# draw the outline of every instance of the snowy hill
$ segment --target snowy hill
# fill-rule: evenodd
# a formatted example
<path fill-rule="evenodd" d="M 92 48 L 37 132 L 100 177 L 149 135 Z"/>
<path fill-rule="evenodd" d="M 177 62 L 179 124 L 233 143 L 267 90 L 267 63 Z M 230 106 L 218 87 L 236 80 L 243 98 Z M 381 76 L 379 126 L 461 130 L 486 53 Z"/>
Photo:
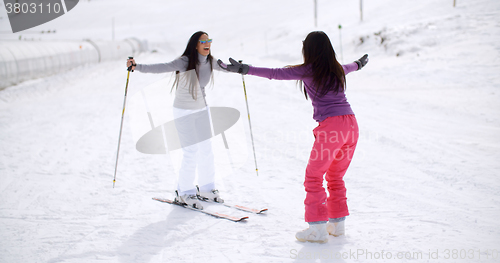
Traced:
<path fill-rule="evenodd" d="M 135 37 L 146 40 L 159 52 L 143 54 L 136 58 L 137 63 L 165 62 L 179 57 L 193 31 L 204 30 L 214 39 L 211 54 L 226 61 L 230 56 L 256 66 L 277 67 L 301 63 L 301 42 L 311 30 L 326 31 L 339 54 L 341 37 L 343 62 L 348 63 L 368 52 L 371 61 L 364 69 L 347 76 L 347 95 L 360 125 L 360 139 L 354 159 L 345 177 L 350 215 L 346 220 L 346 237 L 330 238 L 327 244 L 300 243 L 295 240 L 294 233 L 304 228 L 303 189 L 304 171 L 313 140 L 311 129 L 315 128 L 310 101 L 305 100 L 294 81 L 273 81 L 245 75 L 259 172 L 257 177 L 251 150 L 241 76 L 216 72 L 214 88 L 207 91 L 211 105 L 233 107 L 242 113 L 239 123 L 247 152 L 229 156 L 245 158 L 235 167 L 223 162 L 218 165 L 218 181 L 223 198 L 234 203 L 270 208 L 266 215 L 251 215 L 247 222 L 235 223 L 150 200 L 155 196 L 172 197 L 176 181 L 174 156 L 141 154 L 135 150 L 135 136 L 131 116 L 127 114 L 122 142 L 116 188 L 111 188 L 126 77 L 124 60 L 77 68 L 61 74 L 22 83 L 0 92 L 0 262 L 392 262 L 498 262 L 500 258 L 500 184 L 498 179 L 500 152 L 500 2 L 493 0 L 458 0 L 454 9 L 451 1 L 423 1 L 395 0 L 364 1 L 363 23 L 359 21 L 359 1 L 318 1 L 318 27 L 314 28 L 313 1 L 170 1 L 82 1 L 68 14 L 32 30 L 57 29 L 57 35 L 35 35 L 41 39 L 111 39 L 111 21 L 114 16 L 116 39 Z M 133 72 L 130 78 L 130 99 L 140 95 L 142 90 L 166 86 L 170 91 L 169 76 Z M 0 9 L 0 32 L 10 29 L 4 10 Z M 210 210 L 236 214 L 245 213 L 210 205 Z M 1 39 L 18 39 L 20 34 L 3 34 Z"/>

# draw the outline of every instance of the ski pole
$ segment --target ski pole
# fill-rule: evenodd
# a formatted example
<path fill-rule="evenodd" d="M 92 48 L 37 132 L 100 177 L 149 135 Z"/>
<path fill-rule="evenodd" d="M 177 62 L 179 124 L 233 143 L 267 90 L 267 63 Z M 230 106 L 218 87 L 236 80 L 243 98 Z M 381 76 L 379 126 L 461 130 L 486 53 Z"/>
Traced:
<path fill-rule="evenodd" d="M 129 79 L 130 74 L 131 70 L 133 72 L 132 68 L 133 64 L 131 66 L 127 68 L 128 74 L 127 72 L 127 77 L 125 91 L 121 120 L 119 136 L 118 142 L 118 146 L 117 150 L 115 167 L 113 183 L 113 189 L 115 186 L 116 179 L 118 160 L 120 148 L 121 139 L 123 124 L 125 110 L 127 94 Z M 129 57 L 129 59 L 133 59 L 133 57 Z"/>
<path fill-rule="evenodd" d="M 244 91 L 246 105 L 248 117 L 250 132 L 252 144 L 253 152 L 254 156 L 255 166 L 257 175 L 258 177 L 258 169 L 257 165 L 255 149 L 254 144 L 252 129 L 250 117 L 248 102 L 247 97 L 246 88 L 245 83 L 244 76 L 242 73 L 242 79 Z M 239 61 L 240 64 L 244 61 L 240 60 Z"/>

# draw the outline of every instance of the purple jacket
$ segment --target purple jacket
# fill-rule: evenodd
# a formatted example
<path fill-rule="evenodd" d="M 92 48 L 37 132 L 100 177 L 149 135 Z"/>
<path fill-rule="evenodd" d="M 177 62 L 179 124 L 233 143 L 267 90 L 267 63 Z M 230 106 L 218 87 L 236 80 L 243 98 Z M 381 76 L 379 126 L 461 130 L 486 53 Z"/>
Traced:
<path fill-rule="evenodd" d="M 262 68 L 250 66 L 247 74 L 279 80 L 302 80 L 306 89 L 308 95 L 312 102 L 314 110 L 313 118 L 318 122 L 321 122 L 329 117 L 354 114 L 347 100 L 344 92 L 338 92 L 337 94 L 333 92 L 329 92 L 325 95 L 321 97 L 314 97 L 315 89 L 312 84 L 312 77 L 307 72 L 307 67 L 302 66 L 285 68 Z M 349 73 L 358 69 L 358 65 L 354 62 L 343 66 L 344 71 L 346 75 Z"/>

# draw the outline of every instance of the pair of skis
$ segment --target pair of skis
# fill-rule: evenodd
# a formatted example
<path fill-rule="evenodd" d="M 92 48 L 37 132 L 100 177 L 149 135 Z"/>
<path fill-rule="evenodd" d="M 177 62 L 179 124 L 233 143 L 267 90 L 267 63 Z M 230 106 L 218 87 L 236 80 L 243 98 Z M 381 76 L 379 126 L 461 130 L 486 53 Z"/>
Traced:
<path fill-rule="evenodd" d="M 155 197 L 151 199 L 161 202 L 175 205 L 179 206 L 195 211 L 201 212 L 215 217 L 229 220 L 235 222 L 239 222 L 249 218 L 248 216 L 233 216 L 216 212 L 212 212 L 194 208 L 185 204 L 178 202 L 176 200 L 172 200 L 168 199 Z M 237 209 L 239 210 L 256 214 L 260 214 L 268 210 L 267 208 L 261 209 L 250 208 L 243 206 L 217 202 L 204 199 L 200 199 L 201 201 L 218 204 L 228 207 Z"/>

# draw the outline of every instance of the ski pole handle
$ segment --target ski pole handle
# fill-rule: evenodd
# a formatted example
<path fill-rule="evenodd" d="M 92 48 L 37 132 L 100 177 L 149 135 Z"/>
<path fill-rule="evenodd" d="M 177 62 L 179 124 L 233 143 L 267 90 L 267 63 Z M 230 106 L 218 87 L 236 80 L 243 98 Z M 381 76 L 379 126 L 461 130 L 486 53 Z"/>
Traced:
<path fill-rule="evenodd" d="M 134 72 L 134 70 L 132 70 L 132 67 L 136 67 L 134 66 L 138 65 L 131 62 L 131 66 L 127 68 L 127 71 L 131 71 Z M 128 57 L 128 59 L 133 59 L 133 57 Z"/>

